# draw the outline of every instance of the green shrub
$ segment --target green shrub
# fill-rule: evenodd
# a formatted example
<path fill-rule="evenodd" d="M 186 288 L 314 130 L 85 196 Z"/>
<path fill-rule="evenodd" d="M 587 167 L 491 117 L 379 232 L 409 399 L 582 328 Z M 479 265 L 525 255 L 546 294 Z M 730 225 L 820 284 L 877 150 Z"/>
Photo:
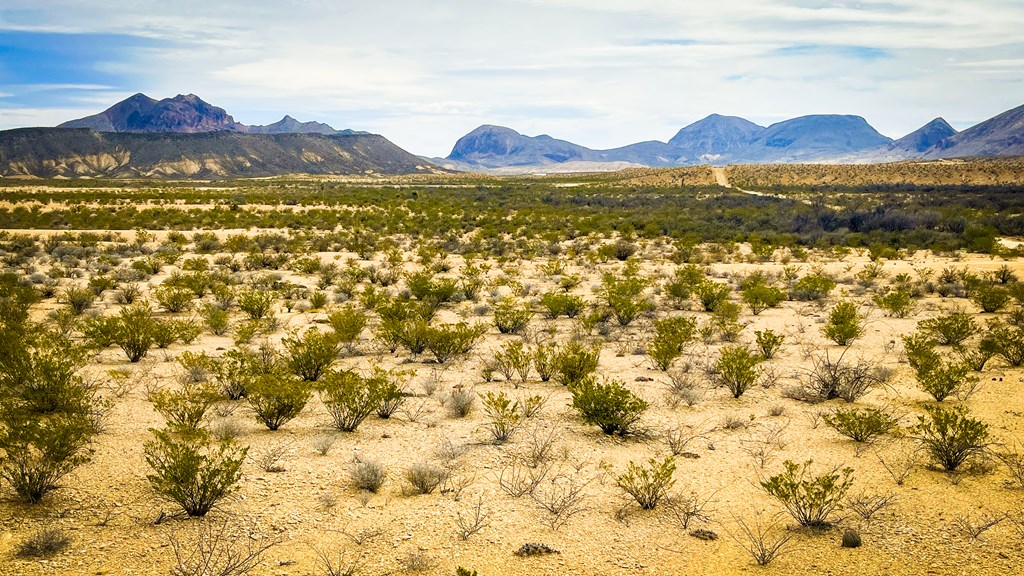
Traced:
<path fill-rule="evenodd" d="M 786 293 L 782 290 L 776 287 L 763 284 L 754 284 L 746 287 L 742 291 L 742 299 L 747 304 L 750 309 L 752 314 L 758 315 L 766 309 L 775 307 L 785 301 L 787 297 Z"/>
<path fill-rule="evenodd" d="M 889 316 L 899 318 L 905 318 L 913 312 L 914 306 L 912 295 L 908 290 L 900 289 L 889 291 L 882 295 L 874 295 L 873 302 Z"/>
<path fill-rule="evenodd" d="M 943 316 L 922 321 L 918 323 L 918 329 L 941 345 L 958 346 L 978 332 L 980 328 L 970 315 L 960 310 Z"/>
<path fill-rule="evenodd" d="M 328 317 L 328 323 L 334 331 L 335 337 L 338 342 L 350 346 L 358 339 L 367 322 L 367 316 L 366 312 L 351 306 L 346 306 L 332 312 Z"/>
<path fill-rule="evenodd" d="M 86 318 L 80 322 L 80 328 L 83 337 L 90 348 L 101 350 L 113 345 L 117 342 L 120 325 L 119 317 L 114 316 L 95 316 Z"/>
<path fill-rule="evenodd" d="M 731 290 L 728 285 L 709 280 L 705 280 L 694 287 L 695 291 L 705 311 L 713 312 L 722 304 L 727 301 Z"/>
<path fill-rule="evenodd" d="M 755 384 L 759 375 L 758 365 L 762 360 L 761 356 L 753 353 L 747 348 L 743 346 L 724 346 L 720 351 L 720 356 L 715 368 L 716 377 L 719 384 L 728 388 L 735 398 L 739 398 L 748 389 Z"/>
<path fill-rule="evenodd" d="M 697 326 L 695 319 L 680 316 L 659 320 L 654 322 L 655 335 L 647 351 L 656 367 L 663 371 L 668 370 L 674 360 L 683 354 L 685 347 L 695 338 Z"/>
<path fill-rule="evenodd" d="M 204 432 L 177 433 L 169 431 L 152 430 L 154 438 L 145 444 L 145 458 L 152 471 L 147 477 L 154 490 L 163 497 L 179 505 L 189 517 L 204 516 L 220 501 L 234 492 L 241 477 L 241 467 L 248 449 L 236 447 L 227 441 L 214 447 Z"/>
<path fill-rule="evenodd" d="M 416 355 L 426 349 L 426 338 L 430 319 L 433 313 L 429 308 L 413 302 L 404 300 L 392 300 L 381 303 L 376 308 L 380 321 L 376 334 L 378 340 L 393 353 L 400 346 L 405 346 Z"/>
<path fill-rule="evenodd" d="M 293 378 L 289 375 L 280 375 L 268 374 L 253 378 L 245 387 L 246 397 L 258 420 L 272 431 L 278 430 L 284 424 L 298 415 L 306 405 L 311 395 L 310 387 L 307 382 Z"/>
<path fill-rule="evenodd" d="M 619 381 L 614 380 L 598 383 L 592 378 L 586 378 L 570 386 L 572 397 L 572 404 L 586 424 L 597 425 L 605 434 L 625 436 L 631 434 L 648 406 L 647 402 L 633 394 Z"/>
<path fill-rule="evenodd" d="M 486 414 L 489 419 L 488 428 L 494 444 L 502 444 L 508 441 L 525 418 L 519 402 L 510 400 L 504 392 L 494 393 L 488 392 L 480 396 L 482 405 Z"/>
<path fill-rule="evenodd" d="M 176 430 L 197 430 L 209 407 L 218 400 L 217 392 L 212 386 L 204 382 L 186 384 L 181 390 L 172 390 L 165 388 L 155 390 L 149 394 L 149 400 L 153 405 L 155 410 L 165 418 L 169 426 Z"/>
<path fill-rule="evenodd" d="M 647 466 L 640 466 L 631 461 L 627 464 L 627 471 L 616 478 L 616 485 L 633 497 L 643 510 L 652 510 L 664 499 L 668 497 L 674 483 L 673 475 L 676 469 L 674 457 L 668 456 L 659 462 L 653 458 L 648 459 Z"/>
<path fill-rule="evenodd" d="M 96 296 L 92 291 L 86 288 L 77 287 L 73 287 L 65 290 L 62 294 L 61 299 L 62 303 L 66 304 L 75 316 L 79 316 L 92 305 L 95 300 Z"/>
<path fill-rule="evenodd" d="M 146 356 L 155 340 L 155 324 L 151 310 L 148 305 L 134 305 L 121 310 L 116 323 L 115 342 L 124 352 L 131 363 L 136 363 Z"/>
<path fill-rule="evenodd" d="M 911 428 L 911 433 L 915 439 L 919 441 L 935 462 L 948 471 L 954 471 L 973 457 L 982 453 L 987 449 L 989 436 L 988 425 L 970 416 L 965 407 L 961 406 L 946 408 L 939 406 L 924 406 L 928 416 L 919 416 L 917 425 Z"/>
<path fill-rule="evenodd" d="M 665 292 L 675 308 L 683 308 L 688 300 L 692 297 L 697 287 L 705 281 L 705 272 L 698 266 L 691 264 L 676 270 L 672 278 L 665 285 Z"/>
<path fill-rule="evenodd" d="M 603 279 L 599 294 L 620 326 L 627 326 L 641 314 L 651 309 L 652 305 L 649 301 L 642 297 L 642 293 L 647 284 L 646 280 L 635 275 L 631 270 L 627 270 L 623 277 L 618 277 L 611 274 L 606 274 Z"/>
<path fill-rule="evenodd" d="M 529 377 L 533 357 L 524 345 L 522 341 L 517 339 L 507 342 L 494 356 L 494 368 L 503 375 L 508 382 L 512 382 L 514 377 L 518 376 L 519 382 L 525 383 Z"/>
<path fill-rule="evenodd" d="M 309 299 L 309 303 L 312 310 L 319 310 L 323 308 L 327 305 L 327 294 L 320 290 L 315 290 L 310 294 Z"/>
<path fill-rule="evenodd" d="M 826 424 L 842 434 L 858 442 L 869 442 L 879 436 L 887 433 L 895 428 L 899 424 L 897 419 L 890 411 L 874 408 L 863 408 L 851 407 L 849 408 L 836 408 L 829 414 L 824 414 L 823 419 Z"/>
<path fill-rule="evenodd" d="M 187 289 L 164 285 L 161 285 L 153 290 L 153 295 L 160 307 L 170 313 L 178 313 L 186 311 L 191 308 L 194 297 L 193 292 Z"/>
<path fill-rule="evenodd" d="M 202 309 L 202 317 L 208 330 L 214 335 L 221 336 L 227 333 L 229 326 L 229 313 L 217 306 L 211 303 L 206 303 Z"/>
<path fill-rule="evenodd" d="M 153 342 L 161 349 L 166 348 L 178 340 L 179 332 L 177 324 L 170 319 L 153 318 L 152 330 Z"/>
<path fill-rule="evenodd" d="M 976 290 L 972 293 L 971 298 L 972 302 L 979 306 L 984 313 L 994 313 L 999 311 L 1006 307 L 1011 298 L 1009 291 L 1004 287 L 986 282 L 980 284 Z"/>
<path fill-rule="evenodd" d="M 478 324 L 472 326 L 464 322 L 453 324 L 445 324 L 430 328 L 427 332 L 427 341 L 426 346 L 435 357 L 438 363 L 444 364 L 449 359 L 463 356 L 471 350 L 487 329 L 483 326 Z"/>
<path fill-rule="evenodd" d="M 916 370 L 915 376 L 920 387 L 931 395 L 936 401 L 940 402 L 951 395 L 962 393 L 971 388 L 978 382 L 977 378 L 970 375 L 971 368 L 966 362 L 946 362 L 940 361 L 934 364 Z"/>
<path fill-rule="evenodd" d="M 857 310 L 856 304 L 849 301 L 840 301 L 833 308 L 825 325 L 822 330 L 824 335 L 840 346 L 847 346 L 854 340 L 862 335 L 864 331 L 864 320 Z"/>
<path fill-rule="evenodd" d="M 268 290 L 250 289 L 239 294 L 237 298 L 240 310 L 246 314 L 250 320 L 261 320 L 270 316 L 273 314 L 273 305 L 276 299 L 274 293 Z"/>
<path fill-rule="evenodd" d="M 768 360 L 772 359 L 781 347 L 785 339 L 784 335 L 777 334 L 769 328 L 762 331 L 755 331 L 755 340 L 757 348 L 761 354 L 762 358 Z"/>
<path fill-rule="evenodd" d="M 321 395 L 321 399 L 331 416 L 335 426 L 340 431 L 353 432 L 381 403 L 387 396 L 392 375 L 379 368 L 375 368 L 373 374 L 368 378 L 349 370 L 327 372 L 318 382 L 316 386 Z"/>
<path fill-rule="evenodd" d="M 830 278 L 821 274 L 810 274 L 799 279 L 793 286 L 790 291 L 790 297 L 792 300 L 805 301 L 817 301 L 826 297 L 836 286 L 835 282 Z"/>
<path fill-rule="evenodd" d="M 519 334 L 528 326 L 529 322 L 533 315 L 528 303 L 517 303 L 513 298 L 506 298 L 501 301 L 495 306 L 494 313 L 494 321 L 499 331 L 503 334 Z"/>
<path fill-rule="evenodd" d="M 322 333 L 318 328 L 314 327 L 307 330 L 300 336 L 294 332 L 289 336 L 283 339 L 282 343 L 285 349 L 285 355 L 288 368 L 297 376 L 306 381 L 315 382 L 326 372 L 337 358 L 340 352 L 340 345 L 333 333 Z"/>
<path fill-rule="evenodd" d="M 852 484 L 852 469 L 835 470 L 818 476 L 810 476 L 808 471 L 813 461 L 809 460 L 802 465 L 786 460 L 784 464 L 785 471 L 760 482 L 762 488 L 770 495 L 779 500 L 795 520 L 803 527 L 829 527 L 833 524 L 830 519 L 842 506 L 843 499 Z"/>
<path fill-rule="evenodd" d="M 32 504 L 40 502 L 45 495 L 60 487 L 60 481 L 76 468 L 90 460 L 90 451 L 87 447 L 96 430 L 95 424 L 89 414 L 82 409 L 58 411 L 40 414 L 20 406 L 5 406 L 0 414 L 0 477 L 13 489 L 19 500 Z"/>
<path fill-rule="evenodd" d="M 427 269 L 416 273 L 409 274 L 407 278 L 407 285 L 412 296 L 432 307 L 436 307 L 451 300 L 458 290 L 458 284 L 454 279 L 444 278 L 435 280 L 432 272 Z"/>
<path fill-rule="evenodd" d="M 586 378 L 597 370 L 600 351 L 600 347 L 587 348 L 576 341 L 572 341 L 556 351 L 553 360 L 555 380 L 565 386 L 572 386 Z"/>
<path fill-rule="evenodd" d="M 1024 364 L 1024 330 L 1018 327 L 1010 326 L 1000 323 L 991 323 L 989 334 L 996 353 L 1008 364 L 1013 367 L 1018 367 Z"/>
<path fill-rule="evenodd" d="M 541 298 L 540 304 L 545 308 L 545 317 L 552 319 L 564 315 L 570 318 L 574 318 L 580 314 L 585 308 L 585 302 L 581 297 L 569 294 L 561 293 L 546 293 Z"/>
<path fill-rule="evenodd" d="M 550 343 L 548 344 L 539 344 L 532 354 L 533 362 L 533 366 L 542 382 L 548 382 L 555 373 L 557 369 L 556 363 L 558 356 L 558 350 L 557 345 Z"/>

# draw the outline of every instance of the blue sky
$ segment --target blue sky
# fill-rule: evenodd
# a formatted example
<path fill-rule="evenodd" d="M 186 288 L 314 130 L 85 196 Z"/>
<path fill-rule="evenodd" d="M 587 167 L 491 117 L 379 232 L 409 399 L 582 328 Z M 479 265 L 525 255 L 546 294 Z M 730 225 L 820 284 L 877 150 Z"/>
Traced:
<path fill-rule="evenodd" d="M 1024 103 L 1024 5 L 1020 0 L 868 0 L 853 2 L 809 0 L 434 0 L 346 0 L 236 1 L 180 0 L 172 5 L 155 0 L 4 0 L 0 12 L 0 128 L 51 124 L 97 112 L 138 91 L 159 98 L 193 92 L 251 125 L 274 122 L 284 115 L 382 134 L 414 153 L 446 156 L 457 138 L 483 123 L 506 125 L 527 134 L 545 133 L 595 148 L 610 148 L 648 139 L 668 140 L 678 129 L 711 113 L 739 115 L 764 125 L 808 113 L 860 114 L 886 135 L 898 137 L 941 115 L 960 129 Z"/>

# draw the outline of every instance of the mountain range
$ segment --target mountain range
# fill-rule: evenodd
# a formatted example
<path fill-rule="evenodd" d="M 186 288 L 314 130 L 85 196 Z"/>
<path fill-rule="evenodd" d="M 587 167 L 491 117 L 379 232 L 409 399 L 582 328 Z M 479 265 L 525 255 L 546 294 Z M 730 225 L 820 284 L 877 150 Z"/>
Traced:
<path fill-rule="evenodd" d="M 65 122 L 57 127 L 0 131 L 0 176 L 222 178 L 292 174 L 415 173 L 443 169 L 505 173 L 595 171 L 644 166 L 663 167 L 705 164 L 798 163 L 874 163 L 913 159 L 1024 155 L 1024 105 L 960 132 L 940 117 L 896 141 L 877 132 L 863 117 L 847 115 L 811 115 L 787 120 L 764 127 L 739 117 L 713 114 L 681 129 L 666 142 L 651 140 L 607 150 L 597 150 L 546 135 L 530 137 L 503 126 L 483 125 L 458 140 L 447 158 L 419 158 L 378 135 L 334 128 L 321 122 L 301 122 L 287 115 L 279 121 L 265 126 L 239 124 L 230 114 L 192 94 L 157 100 L 138 93 L 95 115 Z"/>
<path fill-rule="evenodd" d="M 879 133 L 862 117 L 846 115 L 813 115 L 796 118 L 763 127 L 742 118 L 714 114 L 681 129 L 668 142 L 648 141 L 608 150 L 594 150 L 546 135 L 530 137 L 505 127 L 484 125 L 459 139 L 448 157 L 432 159 L 436 164 L 450 169 L 500 172 L 559 171 L 560 164 L 571 163 L 575 170 L 600 169 L 604 166 L 681 166 L 703 164 L 839 163 L 873 163 L 903 160 L 1024 155 L 1024 105 L 1006 112 L 959 133 L 942 118 L 937 118 L 904 137 L 894 140 Z"/>

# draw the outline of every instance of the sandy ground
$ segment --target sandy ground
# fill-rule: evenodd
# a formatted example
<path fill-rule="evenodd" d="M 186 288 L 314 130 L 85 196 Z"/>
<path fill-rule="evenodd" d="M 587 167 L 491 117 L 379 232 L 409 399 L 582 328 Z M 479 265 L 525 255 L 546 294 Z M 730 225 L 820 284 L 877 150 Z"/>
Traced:
<path fill-rule="evenodd" d="M 84 371 L 98 375 L 112 369 L 131 370 L 138 382 L 130 393 L 116 401 L 105 432 L 96 438 L 93 461 L 79 468 L 45 504 L 33 507 L 0 500 L 0 574 L 161 574 L 173 566 L 172 537 L 188 542 L 198 524 L 227 522 L 238 529 L 238 542 L 274 539 L 256 574 L 327 574 L 320 555 L 357 567 L 354 574 L 453 574 L 457 565 L 477 570 L 481 576 L 504 574 L 637 575 L 646 574 L 1020 574 L 1024 539 L 1007 520 L 973 540 L 954 526 L 958 516 L 976 520 L 1022 507 L 1024 492 L 1008 489 L 1006 469 L 954 480 L 920 462 L 900 487 L 885 470 L 877 454 L 893 459 L 912 444 L 891 438 L 867 450 L 840 436 L 814 416 L 834 404 L 808 405 L 782 397 L 782 390 L 803 378 L 817 353 L 841 354 L 819 331 L 830 307 L 790 301 L 753 317 L 744 307 L 742 342 L 752 342 L 754 330 L 770 328 L 787 336 L 781 353 L 767 364 L 779 380 L 734 399 L 723 389 L 709 388 L 698 405 L 673 407 L 666 401 L 667 377 L 637 352 L 650 336 L 650 319 L 640 319 L 602 344 L 599 374 L 621 380 L 652 405 L 643 420 L 652 437 L 626 440 L 608 437 L 572 417 L 569 392 L 556 383 L 532 379 L 517 389 L 503 381 L 483 382 L 479 365 L 505 342 L 518 337 L 498 334 L 488 314 L 479 317 L 471 301 L 444 307 L 438 320 L 490 323 L 486 337 L 466 359 L 443 368 L 420 357 L 378 350 L 370 323 L 357 346 L 360 354 L 339 359 L 335 366 L 367 369 L 372 363 L 412 371 L 406 409 L 387 421 L 371 417 L 354 433 L 333 433 L 327 413 L 318 399 L 276 433 L 261 427 L 243 402 L 218 406 L 244 429 L 237 442 L 251 447 L 239 491 L 205 520 L 157 519 L 176 510 L 156 497 L 147 483 L 142 444 L 163 421 L 145 398 L 147 385 L 173 385 L 179 368 L 174 359 L 187 349 L 219 356 L 234 346 L 231 338 L 204 334 L 192 345 L 153 351 L 139 365 L 129 365 L 119 349 L 105 349 Z M 855 469 L 853 494 L 895 494 L 894 503 L 866 521 L 845 510 L 839 528 L 822 533 L 798 531 L 781 556 L 767 568 L 758 568 L 731 535 L 739 536 L 736 518 L 793 523 L 757 483 L 780 470 L 784 460 L 814 460 L 817 471 L 845 465 Z M 838 261 L 816 257 L 816 263 L 790 263 L 805 273 L 817 265 L 841 281 L 830 302 L 845 296 L 859 301 L 868 318 L 866 334 L 846 353 L 897 370 L 889 386 L 875 389 L 860 401 L 870 406 L 896 405 L 904 412 L 903 425 L 911 425 L 926 399 L 901 356 L 900 335 L 914 330 L 917 322 L 958 306 L 976 310 L 967 300 L 926 296 L 909 319 L 886 318 L 855 285 L 853 278 L 869 261 L 861 255 Z M 707 542 L 691 537 L 666 507 L 644 512 L 629 504 L 613 480 L 631 462 L 667 455 L 666 445 L 656 437 L 669 428 L 693 429 L 696 437 L 687 448 L 693 457 L 677 459 L 675 494 L 708 500 L 707 521 L 693 520 L 689 527 L 713 529 L 720 539 Z M 499 488 L 498 477 L 510 462 L 546 433 L 557 437 L 542 493 L 572 480 L 586 485 L 584 509 L 556 531 L 546 524 L 547 516 L 530 497 L 513 498 Z M 505 446 L 489 445 L 485 415 L 479 406 L 464 419 L 450 417 L 442 403 L 447 392 L 461 385 L 482 392 L 504 390 L 515 395 L 540 394 L 548 399 L 543 410 Z M 1024 438 L 1024 401 L 1020 373 L 994 361 L 982 375 L 982 389 L 965 404 L 989 424 L 998 441 Z M 467 485 L 458 493 L 404 496 L 401 474 L 408 465 L 421 461 L 447 462 Z M 13 556 L 17 544 L 41 526 L 61 526 L 75 538 L 68 551 L 47 561 L 23 561 Z M 920 252 L 907 260 L 884 263 L 887 276 L 926 268 L 965 267 L 982 274 L 1006 263 L 977 255 L 945 260 Z M 380 494 L 365 495 L 351 487 L 348 472 L 355 458 L 371 458 L 385 465 L 390 474 Z M 511 276 L 531 287 L 531 297 L 558 289 L 536 262 L 521 262 Z M 620 267 L 612 262 L 595 267 L 579 260 L 568 267 L 585 278 L 574 292 L 594 301 L 602 272 Z M 547 320 L 537 313 L 530 328 L 563 343 L 574 331 L 570 319 Z M 458 537 L 457 516 L 466 517 L 479 501 L 490 523 L 465 542 Z M 713 278 L 759 270 L 782 272 L 781 262 L 711 264 Z M 283 328 L 270 338 L 278 342 L 286 330 L 323 321 L 324 312 L 288 313 L 277 307 Z M 283 473 L 264 472 L 255 457 L 281 444 L 287 446 Z M 667 277 L 675 267 L 647 248 L 643 272 L 651 278 Z M 716 356 L 721 343 L 694 343 L 686 360 L 696 366 Z M 526 542 L 545 543 L 561 554 L 520 559 L 512 553 Z M 671 310 L 656 289 L 648 289 L 660 316 L 683 314 L 705 319 L 704 312 Z M 865 545 L 857 550 L 839 547 L 843 527 L 859 529 Z M 337 438 L 325 457 L 313 450 L 318 438 L 326 434 Z M 759 443 L 772 446 L 763 468 L 749 452 Z M 109 293 L 95 308 L 108 315 L 120 309 Z M 316 277 L 287 274 L 286 278 L 315 287 Z M 727 416 L 746 422 L 740 430 L 723 429 Z M 37 318 L 58 306 L 52 299 L 38 305 Z M 154 286 L 175 269 L 171 266 L 147 283 Z M 1024 264 L 1014 261 L 1007 264 L 1024 278 Z M 338 255 L 319 254 L 325 262 Z"/>

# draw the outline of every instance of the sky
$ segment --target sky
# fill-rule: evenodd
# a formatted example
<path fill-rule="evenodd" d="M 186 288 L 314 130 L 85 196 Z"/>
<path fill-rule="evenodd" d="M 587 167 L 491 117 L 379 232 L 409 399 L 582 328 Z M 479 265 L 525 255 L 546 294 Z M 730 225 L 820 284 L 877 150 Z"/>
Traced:
<path fill-rule="evenodd" d="M 98 112 L 139 91 L 157 99 L 193 92 L 247 124 L 270 124 L 285 115 L 379 133 L 417 155 L 446 156 L 458 138 L 481 124 L 503 125 L 529 135 L 547 134 L 600 150 L 646 140 L 668 141 L 680 128 L 713 113 L 741 116 L 763 125 L 802 115 L 831 113 L 863 115 L 881 133 L 896 139 L 940 115 L 960 130 L 1024 103 L 1024 0 L 871 0 L 844 2 L 809 0 L 220 0 L 3 0 L 0 4 L 0 129 L 49 125 Z"/>

